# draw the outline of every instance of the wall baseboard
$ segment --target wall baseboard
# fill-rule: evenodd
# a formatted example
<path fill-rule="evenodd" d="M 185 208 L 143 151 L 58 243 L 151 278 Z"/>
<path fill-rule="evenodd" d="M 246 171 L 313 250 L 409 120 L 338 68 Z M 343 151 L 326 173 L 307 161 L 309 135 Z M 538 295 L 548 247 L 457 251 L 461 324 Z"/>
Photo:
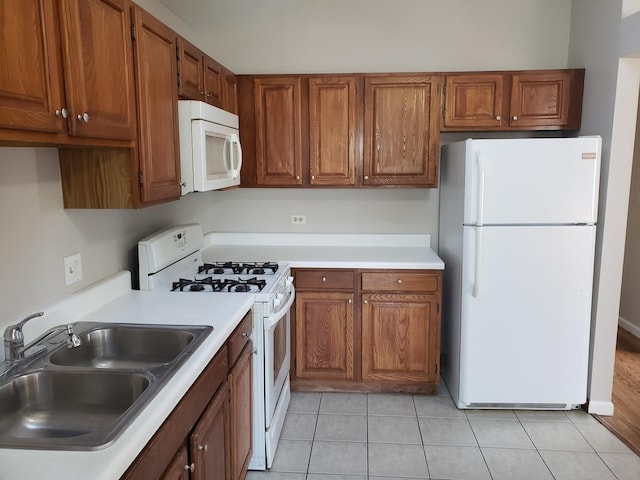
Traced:
<path fill-rule="evenodd" d="M 630 333 L 639 338 L 640 338 L 640 326 L 637 325 L 627 320 L 622 317 L 619 317 L 619 326 L 621 327 Z"/>
<path fill-rule="evenodd" d="M 599 415 L 606 416 L 612 416 L 614 412 L 614 405 L 612 401 L 607 402 L 603 401 L 589 401 L 587 410 L 589 414 Z"/>

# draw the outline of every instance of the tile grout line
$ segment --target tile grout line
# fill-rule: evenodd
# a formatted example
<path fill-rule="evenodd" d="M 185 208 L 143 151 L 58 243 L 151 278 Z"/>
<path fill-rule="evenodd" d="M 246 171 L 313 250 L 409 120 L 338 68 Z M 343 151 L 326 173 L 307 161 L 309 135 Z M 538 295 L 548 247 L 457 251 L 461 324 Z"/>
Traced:
<path fill-rule="evenodd" d="M 558 480 L 557 479 L 550 467 L 545 460 L 543 456 L 542 456 L 538 447 L 531 437 L 529 433 L 526 429 L 524 425 L 522 423 L 520 418 L 515 410 L 514 411 L 515 415 L 518 422 L 533 445 L 536 452 L 543 462 L 545 466 L 554 480 Z"/>
<path fill-rule="evenodd" d="M 464 412 L 465 418 L 468 423 L 473 435 L 477 445 L 477 447 L 479 451 L 489 474 L 491 480 L 493 480 L 493 475 L 489 466 L 486 458 L 478 440 L 475 430 L 474 430 L 472 425 L 468 414 L 466 410 Z"/>
<path fill-rule="evenodd" d="M 420 436 L 420 440 L 422 445 L 422 449 L 425 460 L 425 462 L 427 469 L 427 473 L 429 480 L 431 477 L 429 463 L 427 458 L 425 446 L 421 428 L 420 425 L 419 420 L 415 398 L 415 394 L 412 394 L 411 396 L 415 413 L 416 413 L 416 422 L 418 427 L 418 431 Z"/>

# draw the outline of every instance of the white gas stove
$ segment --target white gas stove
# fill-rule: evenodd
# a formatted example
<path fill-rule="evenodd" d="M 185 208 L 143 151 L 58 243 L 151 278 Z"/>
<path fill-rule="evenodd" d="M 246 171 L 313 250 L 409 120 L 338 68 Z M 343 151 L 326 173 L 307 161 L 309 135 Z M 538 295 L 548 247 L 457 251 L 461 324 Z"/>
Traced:
<path fill-rule="evenodd" d="M 204 245 L 202 227 L 197 224 L 187 224 L 166 229 L 143 239 L 138 243 L 140 290 L 166 291 L 169 295 L 177 293 L 227 295 L 254 295 L 253 315 L 254 327 L 252 338 L 254 347 L 253 376 L 253 455 L 248 469 L 263 470 L 271 466 L 284 420 L 290 397 L 289 375 L 290 363 L 290 310 L 296 296 L 289 265 L 270 261 L 258 262 L 247 262 L 240 259 L 215 259 L 215 249 L 207 252 L 208 261 L 204 263 L 201 252 Z"/>

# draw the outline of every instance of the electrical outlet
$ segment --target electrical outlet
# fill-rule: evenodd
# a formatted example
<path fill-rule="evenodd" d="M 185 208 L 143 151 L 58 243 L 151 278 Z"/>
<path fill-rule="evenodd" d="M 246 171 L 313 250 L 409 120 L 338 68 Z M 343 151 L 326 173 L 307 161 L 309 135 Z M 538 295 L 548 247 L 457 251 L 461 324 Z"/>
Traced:
<path fill-rule="evenodd" d="M 65 280 L 66 285 L 68 286 L 81 280 L 82 280 L 82 272 L 81 255 L 82 254 L 78 253 L 64 258 Z"/>
<path fill-rule="evenodd" d="M 292 215 L 291 218 L 291 224 L 299 225 L 304 224 L 306 224 L 306 216 L 304 215 Z"/>

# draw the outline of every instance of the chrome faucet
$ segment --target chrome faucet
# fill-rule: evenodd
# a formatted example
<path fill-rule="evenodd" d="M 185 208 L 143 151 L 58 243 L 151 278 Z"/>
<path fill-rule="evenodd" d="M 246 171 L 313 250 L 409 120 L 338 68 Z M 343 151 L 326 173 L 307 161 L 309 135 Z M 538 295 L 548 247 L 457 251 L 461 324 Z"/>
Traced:
<path fill-rule="evenodd" d="M 68 336 L 67 341 L 67 347 L 70 348 L 74 348 L 78 347 L 82 344 L 82 340 L 74 333 L 72 324 L 68 324 L 67 326 L 67 330 L 66 331 Z"/>
<path fill-rule="evenodd" d="M 42 316 L 45 312 L 38 312 L 28 316 L 16 324 L 8 326 L 5 330 L 4 335 L 4 347 L 5 361 L 12 362 L 23 358 L 24 346 L 24 338 L 22 329 L 26 322 L 34 318 Z"/>

